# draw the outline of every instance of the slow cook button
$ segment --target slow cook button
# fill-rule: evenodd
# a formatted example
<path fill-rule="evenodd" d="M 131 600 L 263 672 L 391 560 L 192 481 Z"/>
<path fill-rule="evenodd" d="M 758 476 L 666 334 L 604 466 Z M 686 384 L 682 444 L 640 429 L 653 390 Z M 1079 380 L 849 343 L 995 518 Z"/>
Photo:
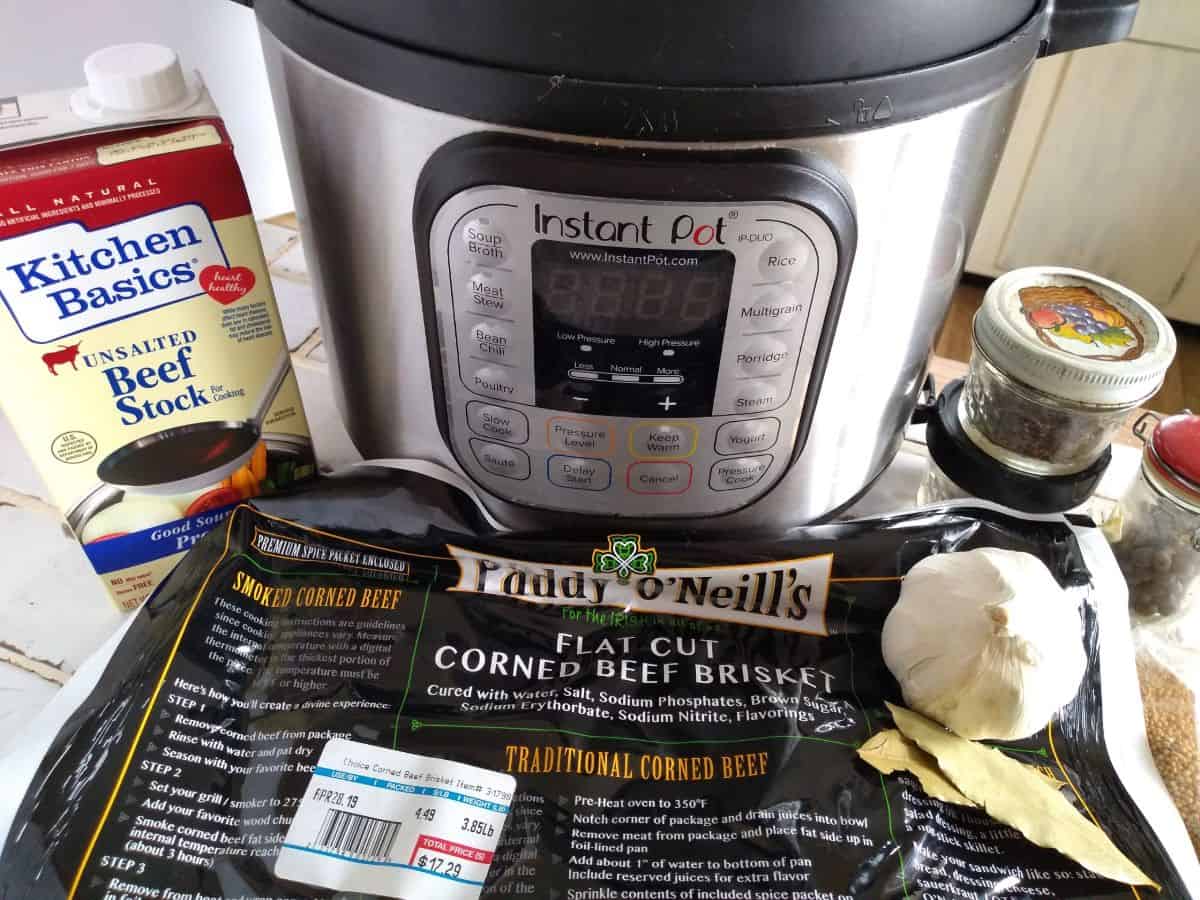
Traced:
<path fill-rule="evenodd" d="M 717 430 L 715 449 L 717 453 L 724 455 L 754 453 L 771 449 L 777 441 L 780 429 L 780 421 L 775 418 L 760 419 L 726 423 Z"/>
<path fill-rule="evenodd" d="M 611 455 L 613 442 L 612 433 L 608 425 L 601 421 L 570 417 L 552 417 L 547 422 L 547 442 L 550 449 L 589 455 Z"/>
<path fill-rule="evenodd" d="M 531 468 L 529 456 L 521 450 L 472 438 L 470 442 L 471 448 L 479 464 L 488 472 L 495 475 L 516 480 L 529 479 Z"/>
<path fill-rule="evenodd" d="M 794 357 L 793 351 L 781 341 L 768 337 L 758 337 L 749 341 L 736 353 L 735 360 L 740 370 L 748 375 L 765 375 L 776 374 L 790 365 Z"/>
<path fill-rule="evenodd" d="M 466 297 L 465 308 L 485 315 L 504 316 L 511 315 L 512 279 L 502 272 L 481 270 L 471 276 L 465 287 Z"/>
<path fill-rule="evenodd" d="M 766 289 L 751 301 L 740 308 L 738 314 L 738 326 L 741 333 L 764 332 L 789 328 L 803 310 L 803 304 L 789 292 L 777 287 Z"/>
<path fill-rule="evenodd" d="M 682 423 L 647 423 L 635 427 L 630 433 L 630 448 L 632 455 L 636 457 L 666 459 L 679 459 L 689 457 L 695 452 L 697 441 L 697 428 L 693 425 Z"/>
<path fill-rule="evenodd" d="M 483 403 L 478 401 L 471 401 L 467 406 L 468 425 L 473 432 L 482 436 L 512 444 L 525 444 L 529 436 L 529 426 L 527 418 L 520 412 L 502 407 Z"/>
<path fill-rule="evenodd" d="M 802 236 L 775 241 L 764 250 L 760 259 L 759 268 L 765 279 L 772 282 L 791 281 L 796 280 L 803 272 L 811 257 L 811 250 L 807 239 Z"/>
<path fill-rule="evenodd" d="M 604 460 L 558 455 L 552 455 L 548 461 L 548 480 L 556 486 L 575 490 L 604 491 L 611 485 L 611 466 Z"/>
<path fill-rule="evenodd" d="M 466 335 L 465 348 L 467 355 L 480 359 L 493 359 L 499 361 L 509 361 L 513 355 L 513 344 L 509 329 L 502 324 L 494 321 L 480 320 L 470 325 Z"/>
<path fill-rule="evenodd" d="M 713 491 L 728 491 L 748 488 L 759 482 L 770 466 L 773 458 L 770 454 L 761 456 L 720 460 L 711 469 L 709 484 Z"/>
<path fill-rule="evenodd" d="M 773 382 L 761 381 L 749 381 L 744 383 L 739 387 L 732 404 L 734 413 L 742 414 L 775 409 L 782 404 L 784 397 L 783 392 L 784 388 L 779 379 Z"/>
<path fill-rule="evenodd" d="M 486 266 L 501 266 L 509 255 L 509 242 L 490 217 L 482 216 L 469 222 L 463 227 L 462 234 L 467 253 L 472 260 Z"/>
<path fill-rule="evenodd" d="M 627 470 L 627 486 L 630 491 L 639 494 L 682 494 L 690 488 L 693 472 L 691 464 L 684 462 L 637 462 L 630 465 Z"/>

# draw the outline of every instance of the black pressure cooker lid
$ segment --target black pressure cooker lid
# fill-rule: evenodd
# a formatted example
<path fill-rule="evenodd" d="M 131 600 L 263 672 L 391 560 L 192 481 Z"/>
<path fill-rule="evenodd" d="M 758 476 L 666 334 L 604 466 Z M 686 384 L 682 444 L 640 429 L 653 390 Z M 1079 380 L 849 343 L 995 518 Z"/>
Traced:
<path fill-rule="evenodd" d="M 376 91 L 421 105 L 484 121 L 596 136 L 676 140 L 793 137 L 858 129 L 932 113 L 979 97 L 1019 77 L 1036 55 L 1121 39 L 1131 28 L 1138 0 L 386 0 L 253 0 L 267 29 L 287 47 L 325 70 Z"/>

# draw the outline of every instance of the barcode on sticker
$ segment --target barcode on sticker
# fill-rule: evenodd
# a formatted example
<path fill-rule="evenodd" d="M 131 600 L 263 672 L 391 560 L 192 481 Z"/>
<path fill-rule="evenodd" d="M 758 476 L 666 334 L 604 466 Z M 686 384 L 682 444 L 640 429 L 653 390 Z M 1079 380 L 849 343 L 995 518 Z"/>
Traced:
<path fill-rule="evenodd" d="M 320 849 L 336 850 L 344 854 L 362 859 L 379 861 L 389 859 L 401 826 L 400 822 L 382 819 L 335 810 L 329 810 L 314 845 Z"/>
<path fill-rule="evenodd" d="M 478 900 L 512 803 L 515 781 L 510 775 L 455 762 L 335 739 L 325 744 L 283 843 L 275 867 L 276 877 L 315 886 L 413 900 Z"/>

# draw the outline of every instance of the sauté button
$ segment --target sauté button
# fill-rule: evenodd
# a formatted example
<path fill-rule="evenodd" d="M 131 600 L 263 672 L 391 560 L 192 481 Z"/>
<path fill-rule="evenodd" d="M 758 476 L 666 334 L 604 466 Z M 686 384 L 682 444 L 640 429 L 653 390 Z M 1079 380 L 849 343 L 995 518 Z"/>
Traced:
<path fill-rule="evenodd" d="M 490 217 L 482 216 L 467 223 L 462 230 L 462 236 L 468 255 L 475 261 L 483 265 L 501 266 L 509 256 L 509 245 L 507 239 Z"/>
<path fill-rule="evenodd" d="M 465 302 L 459 305 L 482 314 L 498 316 L 508 316 L 511 312 L 510 307 L 512 300 L 513 283 L 511 278 L 504 272 L 481 269 L 470 277 L 465 286 Z"/>
<path fill-rule="evenodd" d="M 790 366 L 794 359 L 794 352 L 783 342 L 769 336 L 760 336 L 747 342 L 735 355 L 735 361 L 741 371 L 748 375 L 769 375 L 778 373 Z"/>
<path fill-rule="evenodd" d="M 749 381 L 740 386 L 734 398 L 733 409 L 735 413 L 745 413 L 775 409 L 783 403 L 783 386 L 779 383 L 760 381 Z"/>
<path fill-rule="evenodd" d="M 548 478 L 551 483 L 560 487 L 577 490 L 604 491 L 610 486 L 612 470 L 610 464 L 603 460 L 559 455 L 552 455 L 548 461 Z"/>
<path fill-rule="evenodd" d="M 514 347 L 510 331 L 504 324 L 490 320 L 477 320 L 468 326 L 464 349 L 468 355 L 477 359 L 494 359 L 498 361 L 506 361 L 513 356 Z"/>
<path fill-rule="evenodd" d="M 483 366 L 474 371 L 469 377 L 468 386 L 474 391 L 504 399 L 511 399 L 516 396 L 517 390 L 510 375 L 502 368 L 489 366 Z"/>
<path fill-rule="evenodd" d="M 766 280 L 774 282 L 795 280 L 803 273 L 812 256 L 810 244 L 806 238 L 798 236 L 774 241 L 761 255 L 759 265 L 760 271 Z"/>
<path fill-rule="evenodd" d="M 771 449 L 777 441 L 780 429 L 780 421 L 775 417 L 726 423 L 717 430 L 715 448 L 717 453 L 724 455 L 753 453 Z"/>
<path fill-rule="evenodd" d="M 790 327 L 804 309 L 804 305 L 790 292 L 778 287 L 765 288 L 749 303 L 742 306 L 738 313 L 738 327 L 743 333 L 779 330 Z"/>
<path fill-rule="evenodd" d="M 521 450 L 472 438 L 470 442 L 471 448 L 480 465 L 491 474 L 516 480 L 524 480 L 529 478 L 531 469 L 529 456 Z"/>
<path fill-rule="evenodd" d="M 667 495 L 684 493 L 690 488 L 693 472 L 691 464 L 684 462 L 637 462 L 630 465 L 627 470 L 627 486 L 632 492 L 640 494 L 658 494 Z"/>
<path fill-rule="evenodd" d="M 773 458 L 770 454 L 753 457 L 737 458 L 721 460 L 714 464 L 711 470 L 709 484 L 711 489 L 717 491 L 728 491 L 748 488 L 759 482 L 770 466 Z"/>
<path fill-rule="evenodd" d="M 529 426 L 527 418 L 520 412 L 502 407 L 483 403 L 478 401 L 470 401 L 467 406 L 468 425 L 473 432 L 482 436 L 512 444 L 525 444 L 529 436 Z"/>
<path fill-rule="evenodd" d="M 695 426 L 685 423 L 648 423 L 636 426 L 630 433 L 630 451 L 636 457 L 670 459 L 677 459 L 689 457 L 695 452 L 697 441 L 697 431 Z"/>
<path fill-rule="evenodd" d="M 601 421 L 571 417 L 551 417 L 547 423 L 547 443 L 552 450 L 561 450 L 573 453 L 607 455 L 611 453 L 613 442 L 612 433 L 608 425 Z"/>

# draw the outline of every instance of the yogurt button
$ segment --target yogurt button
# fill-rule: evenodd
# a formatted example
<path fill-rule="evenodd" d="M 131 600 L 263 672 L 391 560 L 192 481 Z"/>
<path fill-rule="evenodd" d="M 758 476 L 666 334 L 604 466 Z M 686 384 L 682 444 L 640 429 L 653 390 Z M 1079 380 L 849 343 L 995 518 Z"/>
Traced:
<path fill-rule="evenodd" d="M 812 256 L 811 247 L 806 237 L 798 236 L 775 241 L 764 250 L 759 260 L 759 269 L 766 280 L 774 282 L 797 280 L 804 271 Z"/>
<path fill-rule="evenodd" d="M 717 430 L 715 449 L 717 453 L 724 455 L 754 453 L 771 449 L 779 439 L 780 423 L 775 417 L 726 423 Z"/>
<path fill-rule="evenodd" d="M 744 489 L 755 485 L 763 476 L 771 465 L 773 457 L 769 455 L 721 460 L 714 464 L 710 473 L 709 486 L 713 491 L 726 491 Z"/>
<path fill-rule="evenodd" d="M 523 480 L 529 478 L 531 469 L 529 455 L 518 449 L 471 438 L 470 444 L 475 457 L 483 469 L 494 475 L 516 480 Z"/>
<path fill-rule="evenodd" d="M 476 262 L 486 266 L 501 266 L 507 259 L 510 251 L 507 239 L 490 217 L 482 216 L 468 222 L 462 229 L 462 236 L 468 256 Z"/>
<path fill-rule="evenodd" d="M 465 303 L 459 304 L 470 310 L 483 314 L 497 316 L 506 316 L 511 314 L 512 290 L 512 280 L 502 272 L 481 269 L 470 277 L 465 286 Z"/>
<path fill-rule="evenodd" d="M 748 375 L 769 375 L 781 372 L 793 362 L 794 353 L 786 344 L 772 337 L 760 336 L 749 341 L 735 354 L 735 360 L 740 370 Z"/>
<path fill-rule="evenodd" d="M 467 406 L 468 425 L 473 432 L 482 436 L 512 444 L 525 444 L 529 437 L 529 426 L 527 418 L 520 412 L 499 406 L 472 401 Z"/>

